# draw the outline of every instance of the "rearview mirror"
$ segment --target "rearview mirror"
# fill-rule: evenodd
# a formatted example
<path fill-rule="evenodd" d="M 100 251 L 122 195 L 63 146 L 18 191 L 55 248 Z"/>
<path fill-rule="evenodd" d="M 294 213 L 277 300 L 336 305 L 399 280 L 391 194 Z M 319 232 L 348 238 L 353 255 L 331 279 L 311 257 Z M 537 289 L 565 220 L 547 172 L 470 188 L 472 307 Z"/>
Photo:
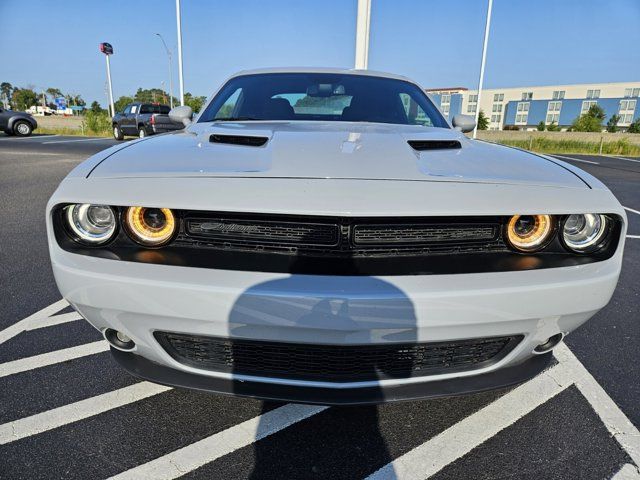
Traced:
<path fill-rule="evenodd" d="M 475 119 L 473 116 L 460 114 L 453 117 L 452 124 L 455 129 L 465 133 L 473 131 L 476 125 Z"/>
<path fill-rule="evenodd" d="M 186 127 L 192 122 L 193 114 L 192 108 L 188 106 L 177 106 L 170 110 L 169 117 L 173 122 L 178 123 L 182 123 Z"/>

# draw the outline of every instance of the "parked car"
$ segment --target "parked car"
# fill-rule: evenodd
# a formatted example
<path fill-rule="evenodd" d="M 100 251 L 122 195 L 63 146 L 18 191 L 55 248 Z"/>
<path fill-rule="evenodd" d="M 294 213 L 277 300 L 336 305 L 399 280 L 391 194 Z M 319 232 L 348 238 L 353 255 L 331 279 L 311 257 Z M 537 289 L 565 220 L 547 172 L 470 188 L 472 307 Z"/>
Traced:
<path fill-rule="evenodd" d="M 194 120 L 189 106 L 172 109 L 172 120 L 188 125 L 185 130 L 98 153 L 72 171 L 49 200 L 47 214 L 50 255 L 57 283 L 64 298 L 105 337 L 116 360 L 133 375 L 163 384 L 251 397 L 323 404 L 359 404 L 459 394 L 508 386 L 527 380 L 548 366 L 554 346 L 609 302 L 620 274 L 627 221 L 624 209 L 609 190 L 590 174 L 555 158 L 470 139 L 463 134 L 475 126 L 473 118 L 458 114 L 450 124 L 416 83 L 397 75 L 334 69 L 277 69 L 243 72 L 229 79 Z"/>
<path fill-rule="evenodd" d="M 30 114 L 23 112 L 0 108 L 0 130 L 2 130 L 8 135 L 14 135 L 23 137 L 30 136 L 37 127 L 37 122 Z"/>
<path fill-rule="evenodd" d="M 122 112 L 117 112 L 112 119 L 113 135 L 115 139 L 122 140 L 126 135 L 137 136 L 141 138 L 158 133 L 164 133 L 184 128 L 183 124 L 179 124 L 171 121 L 168 115 L 171 107 L 159 104 L 135 102 L 127 105 Z"/>

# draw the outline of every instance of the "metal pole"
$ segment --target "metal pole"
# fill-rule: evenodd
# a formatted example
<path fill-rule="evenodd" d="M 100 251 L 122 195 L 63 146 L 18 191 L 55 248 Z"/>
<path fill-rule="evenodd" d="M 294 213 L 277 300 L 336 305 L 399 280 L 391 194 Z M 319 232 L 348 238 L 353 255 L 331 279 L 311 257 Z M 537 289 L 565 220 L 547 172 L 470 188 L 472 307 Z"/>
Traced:
<path fill-rule="evenodd" d="M 111 76 L 110 69 L 110 64 L 109 55 L 105 55 L 106 59 L 107 71 L 108 85 L 109 93 L 109 97 L 111 112 L 111 116 L 115 116 L 115 110 L 113 97 L 112 86 Z"/>
<path fill-rule="evenodd" d="M 368 57 L 370 30 L 371 0 L 358 0 L 356 34 L 355 63 L 355 69 L 368 69 Z"/>
<path fill-rule="evenodd" d="M 493 0 L 488 0 L 488 6 L 486 19 L 485 30 L 482 54 L 480 73 L 478 85 L 478 91 L 477 106 L 475 114 L 475 119 L 476 125 L 473 131 L 473 138 L 475 139 L 477 134 L 478 124 L 481 103 L 481 95 L 482 91 L 484 74 L 486 57 L 486 52 L 488 43 L 491 17 L 492 7 Z"/>
<path fill-rule="evenodd" d="M 172 55 L 170 50 L 169 50 L 165 41 L 161 34 L 157 33 L 156 34 L 161 40 L 164 46 L 168 56 L 169 66 L 170 94 L 170 107 L 173 108 L 173 99 L 172 76 Z"/>
<path fill-rule="evenodd" d="M 181 18 L 180 0 L 176 0 L 176 8 L 177 26 L 178 48 L 178 57 L 180 96 L 180 105 L 184 106 L 184 88 L 183 71 L 182 48 Z"/>

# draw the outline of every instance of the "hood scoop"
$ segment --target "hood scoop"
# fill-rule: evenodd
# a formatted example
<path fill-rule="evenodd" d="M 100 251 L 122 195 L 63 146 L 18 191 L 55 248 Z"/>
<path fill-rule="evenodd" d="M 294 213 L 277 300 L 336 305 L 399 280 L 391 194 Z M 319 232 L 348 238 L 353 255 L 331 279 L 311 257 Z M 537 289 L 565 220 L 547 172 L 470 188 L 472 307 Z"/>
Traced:
<path fill-rule="evenodd" d="M 457 140 L 409 140 L 408 143 L 414 150 L 419 151 L 435 150 L 454 149 L 458 149 L 462 148 L 461 142 Z"/>
<path fill-rule="evenodd" d="M 268 141 L 268 137 L 260 136 L 234 135 L 218 134 L 212 134 L 209 139 L 211 143 L 229 144 L 236 145 L 248 146 L 257 147 L 265 145 Z"/>

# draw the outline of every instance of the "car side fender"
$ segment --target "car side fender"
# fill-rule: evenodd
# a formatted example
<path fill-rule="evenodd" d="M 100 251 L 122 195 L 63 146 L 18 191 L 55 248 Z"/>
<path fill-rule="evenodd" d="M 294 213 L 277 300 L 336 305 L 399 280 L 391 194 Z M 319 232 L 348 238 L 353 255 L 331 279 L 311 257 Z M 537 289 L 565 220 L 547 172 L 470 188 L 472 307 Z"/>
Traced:
<path fill-rule="evenodd" d="M 7 125 L 7 130 L 12 130 L 15 123 L 16 122 L 20 120 L 24 120 L 30 123 L 34 131 L 37 127 L 37 122 L 32 117 L 24 115 L 14 115 L 9 118 Z"/>

